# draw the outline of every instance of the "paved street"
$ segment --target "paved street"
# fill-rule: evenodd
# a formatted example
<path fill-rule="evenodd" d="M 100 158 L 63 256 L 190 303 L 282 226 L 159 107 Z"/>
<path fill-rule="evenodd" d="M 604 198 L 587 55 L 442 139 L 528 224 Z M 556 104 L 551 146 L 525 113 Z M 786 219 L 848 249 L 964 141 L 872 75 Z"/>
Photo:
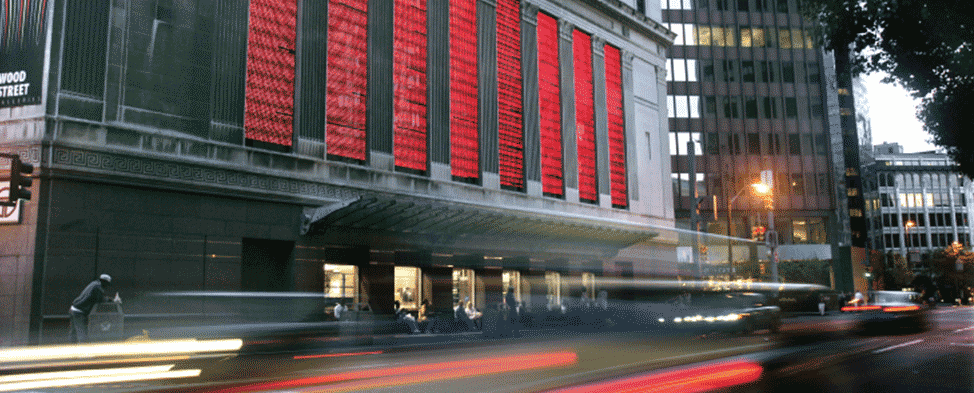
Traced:
<path fill-rule="evenodd" d="M 731 362 L 759 367 L 761 379 L 731 388 L 736 392 L 777 392 L 810 391 L 862 392 L 867 391 L 920 392 L 972 391 L 971 373 L 974 325 L 971 307 L 942 307 L 932 311 L 933 328 L 925 332 L 886 332 L 882 334 L 850 334 L 854 315 L 837 313 L 788 317 L 780 334 L 772 335 L 763 330 L 750 335 L 663 335 L 659 332 L 574 333 L 545 330 L 526 331 L 519 339 L 484 340 L 475 334 L 400 336 L 386 345 L 337 349 L 307 349 L 296 352 L 264 353 L 179 365 L 203 369 L 202 378 L 179 380 L 179 385 L 156 383 L 124 384 L 69 390 L 85 392 L 106 391 L 211 391 L 234 392 L 265 391 L 470 391 L 501 392 L 542 391 L 570 386 L 580 386 L 672 374 L 675 369 L 684 375 Z"/>

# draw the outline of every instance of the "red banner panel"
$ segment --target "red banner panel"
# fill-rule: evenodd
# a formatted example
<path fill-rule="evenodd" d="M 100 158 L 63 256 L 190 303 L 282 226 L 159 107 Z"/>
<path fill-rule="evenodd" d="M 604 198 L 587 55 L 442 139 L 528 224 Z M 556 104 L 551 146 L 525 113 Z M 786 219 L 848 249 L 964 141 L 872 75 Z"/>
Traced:
<path fill-rule="evenodd" d="M 327 132 L 326 141 L 328 154 L 362 161 L 366 160 L 367 60 L 367 8 L 368 0 L 329 0 L 328 29 L 327 90 Z"/>
<path fill-rule="evenodd" d="M 426 77 L 427 57 L 427 13 L 426 0 L 395 0 L 394 6 L 393 71 L 394 92 L 393 99 L 394 154 L 396 166 L 419 171 L 427 171 L 427 81 Z"/>
<path fill-rule="evenodd" d="M 594 121 L 594 92 L 591 57 L 591 36 L 577 29 L 573 33 L 573 47 L 576 121 L 576 130 L 578 154 L 579 176 L 579 196 L 582 201 L 591 202 L 598 202 L 598 196 L 596 170 L 596 153 Z"/>
<path fill-rule="evenodd" d="M 604 45 L 606 76 L 606 100 L 608 119 L 608 134 L 610 174 L 610 185 L 612 205 L 619 208 L 626 208 L 628 204 L 627 185 L 625 135 L 621 73 L 621 54 L 619 49 L 609 45 Z"/>
<path fill-rule="evenodd" d="M 452 176 L 465 179 L 479 179 L 478 91 L 477 56 L 476 0 L 451 0 L 450 5 L 450 78 L 451 121 L 451 166 Z"/>
<path fill-rule="evenodd" d="M 252 0 L 250 4 L 250 18 L 248 39 L 244 126 L 246 138 L 258 141 L 287 146 L 292 145 L 295 62 L 296 17 L 297 9 L 296 0 L 281 1 L 273 0 Z"/>
<path fill-rule="evenodd" d="M 561 121 L 559 50 L 558 24 L 556 19 L 546 14 L 538 12 L 537 20 L 539 88 L 539 97 L 541 152 L 541 168 L 543 192 L 547 195 L 558 196 L 564 196 L 564 190 Z"/>
<path fill-rule="evenodd" d="M 522 94 L 522 81 L 520 57 L 521 50 L 520 43 L 520 0 L 498 0 L 497 5 L 497 31 L 498 117 L 500 179 L 503 186 L 519 190 L 524 189 L 523 166 Z"/>
<path fill-rule="evenodd" d="M 0 108 L 40 104 L 46 41 L 46 30 L 47 0 L 0 0 Z M 107 5 L 89 0 L 90 4 L 74 5 L 73 9 L 90 9 L 105 11 Z M 71 59 L 71 54 L 87 48 L 75 48 L 68 48 L 66 57 Z M 74 15 L 73 18 L 83 18 L 90 21 L 90 15 Z M 104 50 L 100 54 L 104 62 Z M 100 71 L 105 72 L 103 63 Z"/>

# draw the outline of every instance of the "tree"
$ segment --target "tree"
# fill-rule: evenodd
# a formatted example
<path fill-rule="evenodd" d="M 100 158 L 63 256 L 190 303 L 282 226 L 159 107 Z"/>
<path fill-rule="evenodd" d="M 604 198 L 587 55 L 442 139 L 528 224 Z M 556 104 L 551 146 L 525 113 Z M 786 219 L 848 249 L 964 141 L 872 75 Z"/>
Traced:
<path fill-rule="evenodd" d="M 951 300 L 955 298 L 963 298 L 964 289 L 974 285 L 974 253 L 965 249 L 960 243 L 953 243 L 944 249 L 936 251 L 931 261 L 931 270 L 937 278 L 937 280 L 942 288 L 942 296 L 946 299 Z"/>
<path fill-rule="evenodd" d="M 818 21 L 816 38 L 825 49 L 839 53 L 849 53 L 852 72 L 856 75 L 866 72 L 881 71 L 890 74 L 883 82 L 899 84 L 922 101 L 917 114 L 932 139 L 932 143 L 943 148 L 968 177 L 974 177 L 974 144 L 968 134 L 974 120 L 974 71 L 974 2 L 966 0 L 804 0 L 802 10 L 805 16 Z"/>

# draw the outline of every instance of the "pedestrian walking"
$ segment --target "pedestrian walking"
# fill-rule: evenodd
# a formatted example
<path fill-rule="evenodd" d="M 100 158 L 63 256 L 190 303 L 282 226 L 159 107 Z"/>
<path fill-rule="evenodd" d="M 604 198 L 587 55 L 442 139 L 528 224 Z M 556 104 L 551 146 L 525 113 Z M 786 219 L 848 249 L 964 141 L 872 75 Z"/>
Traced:
<path fill-rule="evenodd" d="M 107 274 L 101 274 L 98 278 L 87 285 L 76 299 L 72 303 L 69 309 L 70 319 L 70 338 L 73 343 L 83 343 L 88 341 L 87 328 L 88 330 L 88 317 L 95 305 L 104 302 L 111 302 L 110 298 L 106 296 L 105 289 L 111 286 L 112 278 Z"/>

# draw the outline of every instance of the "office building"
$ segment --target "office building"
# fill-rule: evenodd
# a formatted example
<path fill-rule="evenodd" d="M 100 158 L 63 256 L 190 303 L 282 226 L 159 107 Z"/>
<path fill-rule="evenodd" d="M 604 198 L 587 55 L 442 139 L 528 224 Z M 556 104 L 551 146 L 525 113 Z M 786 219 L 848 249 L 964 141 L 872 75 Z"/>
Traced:
<path fill-rule="evenodd" d="M 325 298 L 370 305 L 376 313 L 391 313 L 394 299 L 412 308 L 425 299 L 441 312 L 467 296 L 482 309 L 495 306 L 509 287 L 532 309 L 554 307 L 584 292 L 595 297 L 594 276 L 674 275 L 674 218 L 667 147 L 665 55 L 675 36 L 660 23 L 660 9 L 640 1 L 596 0 L 480 0 L 178 1 L 32 0 L 12 2 L 23 19 L 8 19 L 0 38 L 6 44 L 0 58 L 4 97 L 0 98 L 0 146 L 37 166 L 32 199 L 5 213 L 0 232 L 0 345 L 65 341 L 69 302 L 99 273 L 109 273 L 126 306 L 126 329 L 203 311 L 138 300 L 148 293 L 172 291 L 271 291 L 323 293 Z"/>

